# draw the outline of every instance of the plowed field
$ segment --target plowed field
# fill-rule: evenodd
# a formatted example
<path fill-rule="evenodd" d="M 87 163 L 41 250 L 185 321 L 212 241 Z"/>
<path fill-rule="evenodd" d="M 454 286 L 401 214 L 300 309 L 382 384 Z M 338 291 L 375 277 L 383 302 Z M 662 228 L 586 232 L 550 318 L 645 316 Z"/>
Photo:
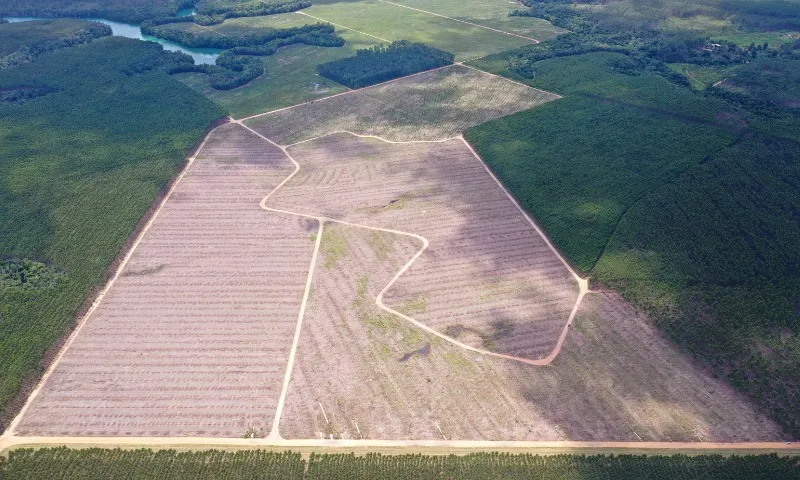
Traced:
<path fill-rule="evenodd" d="M 456 139 L 445 142 L 395 144 L 345 133 L 332 135 L 291 147 L 287 150 L 302 166 L 300 172 L 269 199 L 269 206 L 285 210 L 310 213 L 357 223 L 411 232 L 426 238 L 431 242 L 422 255 L 384 296 L 386 305 L 408 315 L 443 334 L 479 349 L 530 359 L 545 358 L 553 349 L 577 299 L 577 284 L 572 275 L 492 178 L 462 140 Z"/>
<path fill-rule="evenodd" d="M 122 272 L 58 364 L 16 431 L 24 435 L 241 436 L 252 429 L 259 433 L 269 432 L 285 372 L 287 354 L 291 345 L 313 245 L 308 236 L 317 229 L 314 222 L 291 216 L 267 215 L 258 206 L 260 199 L 290 173 L 293 167 L 278 148 L 273 147 L 241 127 L 232 124 L 217 128 L 155 219 Z"/>
<path fill-rule="evenodd" d="M 362 134 L 376 135 L 393 141 L 426 140 L 438 140 L 456 136 L 468 128 L 493 119 L 528 109 L 542 103 L 558 99 L 558 95 L 538 90 L 489 74 L 460 65 L 454 65 L 352 92 L 315 101 L 250 119 L 248 125 L 277 143 L 286 145 L 335 131 L 347 130 Z"/>

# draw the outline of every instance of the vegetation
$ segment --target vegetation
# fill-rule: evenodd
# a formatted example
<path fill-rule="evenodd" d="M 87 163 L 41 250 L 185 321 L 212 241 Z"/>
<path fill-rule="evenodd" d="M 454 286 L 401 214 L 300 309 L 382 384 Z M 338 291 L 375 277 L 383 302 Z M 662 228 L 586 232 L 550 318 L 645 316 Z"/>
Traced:
<path fill-rule="evenodd" d="M 179 452 L 172 450 L 155 451 L 142 449 L 138 450 L 102 449 L 97 448 L 73 450 L 62 447 L 36 450 L 15 450 L 10 452 L 7 461 L 0 457 L 0 477 L 9 480 L 38 478 L 59 479 L 101 479 L 105 480 L 164 479 L 176 480 L 187 479 L 246 479 L 303 480 L 305 463 L 300 454 L 291 452 L 277 453 L 256 450 L 232 452 L 210 450 L 203 452 Z"/>
<path fill-rule="evenodd" d="M 583 12 L 575 17 L 592 22 L 585 32 L 562 36 L 552 42 L 476 61 L 477 66 L 565 95 L 565 99 L 475 128 L 466 135 L 519 199 L 529 208 L 573 261 L 597 283 L 613 288 L 651 314 L 673 340 L 752 398 L 793 436 L 800 435 L 800 356 L 796 347 L 800 334 L 800 252 L 795 245 L 800 236 L 797 164 L 800 160 L 796 80 L 800 59 L 794 45 L 737 47 L 731 44 L 713 45 L 695 36 L 653 31 L 616 31 Z M 727 79 L 698 93 L 687 79 L 668 64 L 725 67 Z"/>
<path fill-rule="evenodd" d="M 226 19 L 232 18 L 247 17 L 270 15 L 291 12 L 310 7 L 312 3 L 306 0 L 289 0 L 279 1 L 238 4 L 232 6 L 224 2 L 215 1 L 205 2 L 198 6 L 195 21 L 202 25 L 212 25 L 221 23 Z"/>
<path fill-rule="evenodd" d="M 106 449 L 71 450 L 61 447 L 35 450 L 15 450 L 10 452 L 8 460 L 0 459 L 0 474 L 9 480 L 28 478 L 71 479 L 209 479 L 213 478 L 240 479 L 331 480 L 344 479 L 350 480 L 383 478 L 424 480 L 429 479 L 545 479 L 549 480 L 586 479 L 693 479 L 780 479 L 791 480 L 800 478 L 800 467 L 796 458 L 773 455 L 724 456 L 716 455 L 685 456 L 585 455 L 562 455 L 544 456 L 525 454 L 478 453 L 461 456 L 386 455 L 374 454 L 359 456 L 352 454 L 313 454 L 306 462 L 298 452 L 275 453 L 256 450 L 232 452 L 216 451 L 194 452 Z"/>
<path fill-rule="evenodd" d="M 385 47 L 381 45 L 356 51 L 356 56 L 333 61 L 318 66 L 319 74 L 333 80 L 350 88 L 359 88 L 379 83 L 411 74 L 452 64 L 454 60 L 454 55 L 425 45 L 406 41 L 396 41 Z"/>
<path fill-rule="evenodd" d="M 196 143 L 210 123 L 224 114 L 217 106 L 163 73 L 173 65 L 192 60 L 187 56 L 162 50 L 158 44 L 108 36 L 90 43 L 40 55 L 35 61 L 0 71 L 0 92 L 36 91 L 40 93 L 0 102 L 0 207 L 0 259 L 4 259 L 0 297 L 0 407 L 3 427 L 13 413 L 12 401 L 25 385 L 30 385 L 42 371 L 42 359 L 70 327 L 89 293 L 103 282 L 108 269 L 145 212 L 182 163 L 188 150 Z M 11 24 L 0 26 L 0 31 L 15 26 Z"/>
<path fill-rule="evenodd" d="M 111 35 L 111 29 L 106 25 L 98 23 L 67 19 L 21 22 L 7 25 L 0 29 L 0 69 L 32 61 L 36 57 L 47 52 L 89 42 L 98 38 Z"/>
<path fill-rule="evenodd" d="M 343 46 L 344 40 L 335 34 L 333 26 L 326 24 L 307 25 L 299 27 L 272 30 L 257 34 L 216 36 L 198 35 L 190 31 L 165 28 L 156 22 L 149 21 L 142 24 L 142 32 L 147 35 L 152 35 L 179 43 L 192 48 L 218 48 L 227 49 L 216 59 L 216 65 L 198 65 L 182 64 L 171 70 L 171 73 L 199 72 L 209 74 L 211 88 L 226 90 L 241 86 L 264 74 L 265 70 L 262 62 L 249 56 L 266 56 L 275 54 L 282 47 L 299 43 L 323 46 Z"/>
<path fill-rule="evenodd" d="M 60 17 L 101 18 L 123 22 L 137 24 L 151 18 L 171 16 L 175 14 L 182 8 L 191 6 L 192 2 L 188 0 L 132 0 L 118 1 L 96 0 L 5 0 L 0 5 L 0 16 Z"/>

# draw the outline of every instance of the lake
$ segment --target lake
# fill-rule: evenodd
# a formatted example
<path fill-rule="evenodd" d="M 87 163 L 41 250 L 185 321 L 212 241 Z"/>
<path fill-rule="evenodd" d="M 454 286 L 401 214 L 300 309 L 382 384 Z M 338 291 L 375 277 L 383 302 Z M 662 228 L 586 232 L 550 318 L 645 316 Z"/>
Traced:
<path fill-rule="evenodd" d="M 203 48 L 193 49 L 182 46 L 173 42 L 150 36 L 142 35 L 141 28 L 137 25 L 129 24 L 96 18 L 87 18 L 87 20 L 103 23 L 111 27 L 113 35 L 136 39 L 156 42 L 160 44 L 167 50 L 183 52 L 193 57 L 196 64 L 214 64 L 222 49 Z M 8 17 L 9 22 L 20 22 L 34 20 L 50 20 L 45 18 L 23 17 Z M 191 10 L 179 12 L 185 15 L 191 14 Z"/>

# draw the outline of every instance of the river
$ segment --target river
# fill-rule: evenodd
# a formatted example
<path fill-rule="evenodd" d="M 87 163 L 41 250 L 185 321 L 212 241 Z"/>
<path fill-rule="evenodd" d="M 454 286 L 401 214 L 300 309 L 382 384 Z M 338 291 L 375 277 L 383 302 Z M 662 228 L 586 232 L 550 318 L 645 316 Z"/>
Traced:
<path fill-rule="evenodd" d="M 87 20 L 103 23 L 111 27 L 113 35 L 143 40 L 156 42 L 160 44 L 167 50 L 183 52 L 193 57 L 196 64 L 214 64 L 222 49 L 203 48 L 193 49 L 182 46 L 173 42 L 150 36 L 142 35 L 140 26 L 118 22 L 97 18 L 87 18 Z M 8 17 L 9 22 L 20 22 L 34 20 L 48 20 L 44 18 L 24 17 Z M 188 9 L 179 13 L 186 15 L 192 14 L 192 10 Z"/>

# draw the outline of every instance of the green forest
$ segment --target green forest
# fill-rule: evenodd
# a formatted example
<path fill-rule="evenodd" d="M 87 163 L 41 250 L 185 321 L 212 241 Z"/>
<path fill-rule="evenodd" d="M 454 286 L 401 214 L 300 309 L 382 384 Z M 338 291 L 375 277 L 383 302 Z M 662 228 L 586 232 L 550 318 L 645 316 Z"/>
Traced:
<path fill-rule="evenodd" d="M 421 44 L 404 41 L 397 41 L 386 46 L 380 45 L 365 49 L 358 50 L 355 56 L 341 59 L 319 65 L 318 70 L 319 74 L 350 88 L 359 88 L 387 81 L 396 78 L 452 64 L 454 60 L 454 54 Z"/>
<path fill-rule="evenodd" d="M 36 478 L 61 479 L 134 480 L 143 479 L 198 479 L 353 480 L 393 479 L 402 480 L 609 480 L 661 480 L 667 478 L 671 480 L 789 480 L 800 479 L 800 465 L 796 457 L 780 457 L 776 455 L 723 456 L 713 455 L 686 456 L 602 455 L 563 455 L 543 456 L 527 454 L 478 453 L 459 456 L 393 455 L 313 454 L 306 460 L 298 452 L 275 453 L 255 450 L 232 452 L 219 451 L 189 452 L 139 450 L 69 449 L 63 448 L 12 450 L 7 460 L 0 457 L 0 475 L 9 480 Z"/>
<path fill-rule="evenodd" d="M 646 12 L 614 19 L 555 2 L 535 5 L 526 14 L 541 16 L 574 31 L 553 41 L 480 59 L 473 65 L 565 96 L 562 100 L 473 128 L 465 135 L 578 268 L 591 277 L 594 288 L 612 288 L 652 316 L 660 327 L 682 348 L 753 399 L 793 437 L 800 435 L 800 238 L 800 117 L 797 81 L 800 70 L 800 40 L 773 46 L 716 41 L 696 32 L 672 32 L 641 21 Z M 721 79 L 702 85 L 685 73 L 693 71 L 720 72 Z"/>
<path fill-rule="evenodd" d="M 225 114 L 217 106 L 169 76 L 166 71 L 190 57 L 164 51 L 158 44 L 116 37 L 104 37 L 94 41 L 41 54 L 32 61 L 0 70 L 0 227 L 0 421 L 5 428 L 26 393 L 42 372 L 44 357 L 72 327 L 88 296 L 103 283 L 111 265 L 158 194 L 166 187 L 210 124 Z M 59 36 L 93 27 L 89 22 L 76 21 L 79 29 L 67 29 L 57 20 L 49 40 L 41 22 L 24 22 L 34 44 L 62 44 Z M 0 38 L 10 29 L 19 34 L 19 24 L 0 24 Z"/>
<path fill-rule="evenodd" d="M 103 18 L 122 22 L 138 24 L 145 20 L 150 18 L 171 16 L 177 13 L 180 9 L 188 7 L 195 3 L 190 0 L 126 0 L 121 2 L 102 0 L 4 0 L 0 5 L 0 16 L 60 17 Z"/>

